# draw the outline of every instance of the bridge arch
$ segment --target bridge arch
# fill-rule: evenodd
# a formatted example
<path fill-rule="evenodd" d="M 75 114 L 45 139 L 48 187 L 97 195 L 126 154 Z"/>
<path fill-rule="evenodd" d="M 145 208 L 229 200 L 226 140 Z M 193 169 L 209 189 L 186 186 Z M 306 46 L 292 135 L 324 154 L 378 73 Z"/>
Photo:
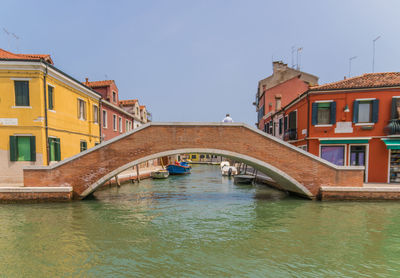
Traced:
<path fill-rule="evenodd" d="M 34 187 L 57 186 L 69 186 L 73 188 L 75 198 L 83 198 L 96 189 L 109 178 L 134 165 L 157 157 L 174 154 L 195 152 L 215 154 L 232 158 L 250 165 L 270 176 L 285 189 L 312 198 L 318 196 L 321 186 L 363 186 L 363 167 L 345 167 L 337 166 L 261 131 L 242 123 L 149 123 L 139 128 L 105 142 L 81 153 L 50 166 L 37 166 L 24 168 L 24 186 Z"/>
<path fill-rule="evenodd" d="M 275 180 L 284 189 L 312 199 L 314 195 L 304 186 L 296 180 L 281 170 L 268 163 L 249 156 L 230 151 L 214 149 L 198 148 L 187 148 L 183 149 L 178 149 L 161 152 L 137 159 L 119 167 L 105 175 L 87 187 L 87 189 L 81 194 L 84 197 L 90 194 L 109 180 L 118 174 L 134 166 L 149 160 L 160 158 L 166 156 L 188 153 L 201 153 L 218 155 L 244 163 L 251 166 L 259 171 L 264 173 Z"/>

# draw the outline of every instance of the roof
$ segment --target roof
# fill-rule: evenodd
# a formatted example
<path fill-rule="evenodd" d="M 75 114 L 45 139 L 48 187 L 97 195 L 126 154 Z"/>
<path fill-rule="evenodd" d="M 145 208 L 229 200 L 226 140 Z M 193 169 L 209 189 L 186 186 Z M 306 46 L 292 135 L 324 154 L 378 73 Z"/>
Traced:
<path fill-rule="evenodd" d="M 93 81 L 89 82 L 87 78 L 86 80 L 87 81 L 82 83 L 89 87 L 95 88 L 96 87 L 102 87 L 109 86 L 113 83 L 115 83 L 115 81 L 113 80 L 109 80 Z"/>
<path fill-rule="evenodd" d="M 54 64 L 49 54 L 20 54 L 12 53 L 3 49 L 0 48 L 0 59 L 13 59 L 28 60 L 38 60 L 43 59 L 44 61 L 53 65 Z"/>
<path fill-rule="evenodd" d="M 123 106 L 128 106 L 136 104 L 139 101 L 136 99 L 130 99 L 128 100 L 121 100 L 120 99 L 119 104 Z"/>
<path fill-rule="evenodd" d="M 141 110 L 146 108 L 146 106 L 145 105 L 141 105 L 140 108 Z"/>
<path fill-rule="evenodd" d="M 341 89 L 371 88 L 382 87 L 400 86 L 400 72 L 385 72 L 381 73 L 369 73 L 335 82 L 312 87 L 311 86 L 310 91 L 330 90 Z"/>

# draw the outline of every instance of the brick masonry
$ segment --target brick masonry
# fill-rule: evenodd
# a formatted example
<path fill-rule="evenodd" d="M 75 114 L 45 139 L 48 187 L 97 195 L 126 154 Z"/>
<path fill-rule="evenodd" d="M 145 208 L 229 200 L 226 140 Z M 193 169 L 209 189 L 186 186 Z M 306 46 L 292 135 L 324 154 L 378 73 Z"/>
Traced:
<path fill-rule="evenodd" d="M 73 192 L 0 192 L 0 202 L 5 203 L 16 202 L 27 201 L 32 202 L 30 201 L 45 202 L 58 201 L 56 202 L 65 201 L 69 201 L 71 200 L 73 196 Z"/>
<path fill-rule="evenodd" d="M 373 191 L 375 192 L 367 191 L 348 191 L 344 190 L 339 192 L 337 191 L 322 191 L 317 199 L 324 201 L 343 201 L 347 200 L 351 201 L 360 200 L 400 200 L 400 191 L 396 192 L 384 191 Z"/>
<path fill-rule="evenodd" d="M 335 168 L 315 157 L 302 152 L 287 144 L 282 143 L 243 124 L 224 125 L 218 124 L 169 124 L 148 124 L 142 128 L 90 150 L 66 163 L 61 163 L 57 167 L 44 169 L 24 169 L 24 185 L 32 187 L 37 186 L 69 186 L 73 187 L 74 196 L 79 198 L 88 187 L 109 173 L 135 160 L 162 152 L 189 148 L 198 148 L 224 150 L 251 157 L 269 164 L 282 171 L 306 187 L 314 196 L 318 195 L 320 186 L 363 186 L 363 170 L 343 170 Z"/>

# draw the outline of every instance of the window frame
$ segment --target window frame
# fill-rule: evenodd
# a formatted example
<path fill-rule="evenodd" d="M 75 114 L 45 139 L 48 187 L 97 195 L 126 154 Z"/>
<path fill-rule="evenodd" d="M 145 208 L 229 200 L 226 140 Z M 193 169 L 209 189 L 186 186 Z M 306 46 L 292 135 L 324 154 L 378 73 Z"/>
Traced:
<path fill-rule="evenodd" d="M 12 162 L 20 162 L 20 161 L 24 162 L 28 161 L 35 162 L 36 160 L 36 137 L 30 134 L 17 134 L 15 135 L 11 135 L 9 139 L 9 154 L 10 152 L 9 160 Z M 18 138 L 23 138 L 29 138 L 29 151 L 30 155 L 29 160 L 19 160 L 19 155 Z"/>
<path fill-rule="evenodd" d="M 373 105 L 373 100 L 357 100 L 358 102 L 358 120 L 356 124 L 373 124 Z M 362 104 L 366 104 L 368 103 L 369 105 L 369 120 L 367 121 L 360 121 L 360 105 Z"/>
<path fill-rule="evenodd" d="M 115 131 L 119 130 L 117 128 L 117 115 L 115 114 L 113 114 L 113 130 Z"/>
<path fill-rule="evenodd" d="M 119 132 L 122 133 L 123 131 L 123 124 L 122 117 L 119 117 L 118 122 L 119 128 Z"/>
<path fill-rule="evenodd" d="M 92 105 L 93 113 L 93 123 L 95 124 L 99 124 L 99 107 L 95 104 Z M 96 112 L 97 109 L 97 114 Z"/>
<path fill-rule="evenodd" d="M 102 121 L 103 119 L 102 127 L 104 128 L 108 128 L 107 110 L 103 109 L 102 110 Z"/>
<path fill-rule="evenodd" d="M 80 152 L 86 151 L 87 149 L 87 141 L 85 140 L 80 140 Z"/>
<path fill-rule="evenodd" d="M 30 80 L 28 79 L 14 79 L 14 102 L 15 106 L 12 107 L 17 108 L 31 108 L 30 103 L 30 97 L 29 86 Z M 17 102 L 18 99 L 17 94 L 17 83 L 26 83 L 27 85 L 27 98 L 26 96 L 27 103 L 19 104 Z"/>
<path fill-rule="evenodd" d="M 325 161 L 327 161 L 332 164 L 338 166 L 347 166 L 347 148 L 346 144 L 319 144 L 319 158 L 324 159 L 324 160 L 326 159 L 322 158 L 322 147 L 337 147 L 341 146 L 344 147 L 343 161 L 343 165 L 339 165 L 335 164 L 334 163 L 327 160 Z"/>
<path fill-rule="evenodd" d="M 78 100 L 78 118 L 79 120 L 86 121 L 87 119 L 87 114 L 86 101 L 84 99 L 80 98 L 76 99 Z M 81 111 L 81 104 L 83 104 L 83 111 Z"/>

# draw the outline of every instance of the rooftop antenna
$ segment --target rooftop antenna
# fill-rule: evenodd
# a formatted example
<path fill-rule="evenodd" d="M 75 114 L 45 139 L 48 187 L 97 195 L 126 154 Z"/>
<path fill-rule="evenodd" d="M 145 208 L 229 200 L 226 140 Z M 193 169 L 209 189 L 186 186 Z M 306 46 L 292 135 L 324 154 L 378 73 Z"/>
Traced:
<path fill-rule="evenodd" d="M 299 57 L 300 55 L 299 54 L 303 49 L 303 47 L 299 47 L 298 49 L 297 47 L 297 56 L 296 60 L 297 58 L 297 62 L 296 69 L 299 70 L 300 70 Z M 301 60 L 301 57 L 300 58 Z"/>
<path fill-rule="evenodd" d="M 381 37 L 380 35 L 374 39 L 373 40 L 373 52 L 372 67 L 372 73 L 374 73 L 375 59 L 375 42 Z"/>
<path fill-rule="evenodd" d="M 10 32 L 9 32 L 3 27 L 4 34 L 5 33 L 8 37 L 7 36 L 8 45 L 8 50 L 10 50 Z"/>
<path fill-rule="evenodd" d="M 11 35 L 15 38 L 17 43 L 16 44 L 17 51 L 19 52 L 19 41 L 20 37 L 18 37 L 15 33 L 11 33 Z"/>
<path fill-rule="evenodd" d="M 351 75 L 351 64 L 352 60 L 356 59 L 358 57 L 356 56 L 352 56 L 354 57 L 350 57 L 349 60 L 349 72 L 348 76 L 350 79 Z"/>
<path fill-rule="evenodd" d="M 294 62 L 294 58 L 295 46 L 292 46 L 291 49 L 291 60 L 292 68 L 294 68 L 295 67 Z"/>

